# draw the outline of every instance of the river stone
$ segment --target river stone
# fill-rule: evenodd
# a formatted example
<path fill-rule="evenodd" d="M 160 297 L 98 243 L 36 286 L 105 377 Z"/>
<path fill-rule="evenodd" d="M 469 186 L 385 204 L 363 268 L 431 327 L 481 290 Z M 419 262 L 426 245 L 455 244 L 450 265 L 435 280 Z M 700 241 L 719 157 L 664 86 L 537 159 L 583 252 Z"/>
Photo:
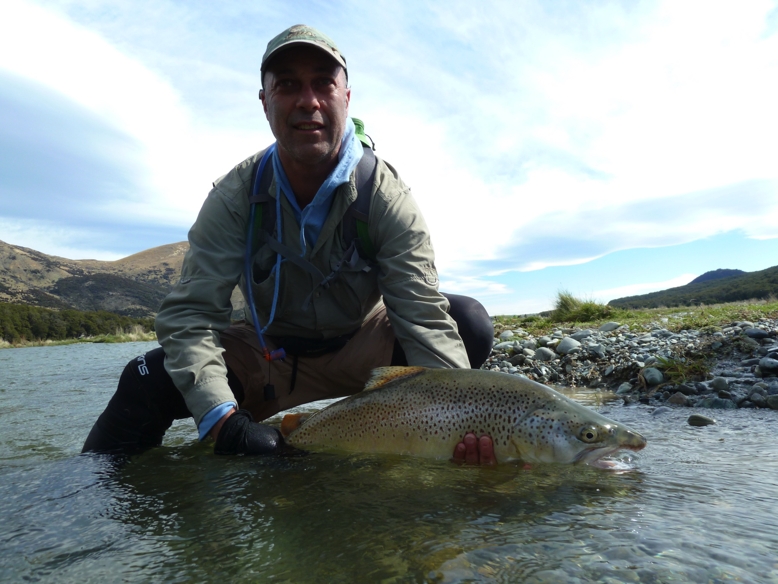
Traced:
<path fill-rule="evenodd" d="M 692 414 L 687 421 L 689 425 L 694 426 L 705 426 L 715 424 L 715 420 L 699 414 Z"/>
<path fill-rule="evenodd" d="M 632 391 L 632 385 L 628 382 L 623 382 L 618 388 L 616 392 L 616 394 L 621 395 L 628 393 Z"/>
<path fill-rule="evenodd" d="M 762 408 L 769 407 L 765 396 L 757 392 L 753 392 L 749 395 L 748 400 L 757 406 Z"/>
<path fill-rule="evenodd" d="M 523 354 L 519 353 L 509 358 L 508 361 L 510 364 L 514 366 L 519 365 L 523 365 L 527 357 Z"/>
<path fill-rule="evenodd" d="M 765 377 L 767 373 L 778 372 L 778 360 L 767 357 L 765 357 L 759 360 L 759 367 Z"/>
<path fill-rule="evenodd" d="M 766 402 L 767 406 L 774 410 L 778 410 L 778 395 L 771 395 L 766 398 L 765 402 Z"/>
<path fill-rule="evenodd" d="M 668 403 L 675 405 L 686 406 L 688 403 L 688 399 L 684 394 L 680 392 L 676 392 L 676 393 L 670 396 L 667 400 Z"/>
<path fill-rule="evenodd" d="M 768 337 L 769 333 L 763 329 L 757 328 L 749 328 L 744 331 L 747 336 L 754 339 L 763 339 Z"/>
<path fill-rule="evenodd" d="M 539 347 L 535 353 L 535 358 L 544 361 L 550 361 L 556 358 L 556 353 L 552 350 L 546 347 Z"/>
<path fill-rule="evenodd" d="M 537 339 L 537 343 L 542 347 L 545 347 L 550 341 L 551 343 L 551 337 L 547 336 L 544 335 Z"/>
<path fill-rule="evenodd" d="M 528 349 L 530 349 L 534 351 L 538 346 L 537 342 L 533 340 L 527 340 L 522 343 L 523 348 Z"/>
<path fill-rule="evenodd" d="M 515 343 L 511 341 L 505 341 L 507 342 L 503 342 L 499 343 L 493 347 L 493 350 L 502 351 L 507 351 L 507 350 L 515 348 Z"/>
<path fill-rule="evenodd" d="M 643 370 L 642 374 L 648 386 L 655 386 L 661 383 L 665 379 L 661 371 L 652 367 L 650 367 Z"/>
<path fill-rule="evenodd" d="M 606 359 L 606 355 L 605 348 L 602 344 L 592 344 L 587 347 L 589 353 L 595 355 L 600 359 Z"/>
<path fill-rule="evenodd" d="M 556 352 L 560 354 L 565 355 L 575 350 L 580 348 L 581 343 L 571 337 L 566 337 L 561 341 L 556 348 Z"/>
<path fill-rule="evenodd" d="M 522 354 L 527 357 L 530 358 L 535 358 L 535 356 L 536 352 L 533 350 L 529 348 L 526 348 L 522 349 Z"/>
<path fill-rule="evenodd" d="M 514 336 L 514 334 L 511 330 L 507 330 L 502 332 L 499 336 L 500 340 L 504 341 L 510 339 Z"/>
<path fill-rule="evenodd" d="M 678 391 L 688 396 L 691 395 L 698 395 L 699 391 L 693 386 L 688 384 L 682 384 L 678 386 Z"/>
<path fill-rule="evenodd" d="M 577 341 L 581 341 L 583 339 L 593 335 L 594 333 L 593 331 L 589 329 L 585 329 L 585 330 L 580 331 L 570 335 L 570 339 L 571 338 Z"/>
<path fill-rule="evenodd" d="M 717 396 L 715 397 L 708 397 L 701 400 L 695 405 L 698 407 L 713 409 L 737 409 L 737 405 L 732 401 L 728 399 L 724 399 Z"/>
<path fill-rule="evenodd" d="M 711 386 L 714 390 L 719 391 L 727 390 L 729 387 L 729 383 L 725 378 L 721 377 L 715 377 L 711 382 Z"/>
<path fill-rule="evenodd" d="M 615 330 L 621 326 L 620 323 L 616 322 L 609 322 L 604 324 L 599 327 L 599 330 L 603 332 L 609 332 Z"/>

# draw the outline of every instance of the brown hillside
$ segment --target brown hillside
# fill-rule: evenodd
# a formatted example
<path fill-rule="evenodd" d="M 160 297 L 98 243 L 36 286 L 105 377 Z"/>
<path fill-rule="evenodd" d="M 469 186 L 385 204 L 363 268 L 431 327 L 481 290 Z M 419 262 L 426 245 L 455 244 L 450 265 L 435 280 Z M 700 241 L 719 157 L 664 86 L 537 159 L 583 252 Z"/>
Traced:
<path fill-rule="evenodd" d="M 35 250 L 0 241 L 0 301 L 59 309 L 74 308 L 81 310 L 103 310 L 135 317 L 154 316 L 161 301 L 179 277 L 184 257 L 188 249 L 188 242 L 180 242 L 152 248 L 115 261 L 75 260 L 44 254 Z M 244 305 L 241 293 L 236 289 L 232 298 L 234 308 L 239 309 Z"/>

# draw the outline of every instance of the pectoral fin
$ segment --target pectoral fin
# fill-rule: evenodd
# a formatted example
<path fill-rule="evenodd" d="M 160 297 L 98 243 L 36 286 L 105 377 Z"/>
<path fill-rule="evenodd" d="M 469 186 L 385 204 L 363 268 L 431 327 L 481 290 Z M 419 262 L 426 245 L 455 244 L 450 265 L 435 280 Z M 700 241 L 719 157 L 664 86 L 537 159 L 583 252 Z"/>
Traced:
<path fill-rule="evenodd" d="M 309 413 L 298 413 L 294 414 L 287 414 L 283 417 L 280 428 L 281 435 L 285 438 L 291 434 L 295 430 L 302 425 L 303 422 L 312 415 Z"/>

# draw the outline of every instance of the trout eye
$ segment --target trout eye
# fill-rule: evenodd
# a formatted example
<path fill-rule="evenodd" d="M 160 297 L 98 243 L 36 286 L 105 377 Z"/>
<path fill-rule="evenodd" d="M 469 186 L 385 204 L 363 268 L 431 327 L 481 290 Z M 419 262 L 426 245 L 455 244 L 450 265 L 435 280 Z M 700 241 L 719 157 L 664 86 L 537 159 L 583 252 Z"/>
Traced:
<path fill-rule="evenodd" d="M 598 441 L 599 433 L 596 427 L 592 426 L 584 426 L 579 430 L 578 437 L 582 442 L 588 443 L 592 443 Z"/>

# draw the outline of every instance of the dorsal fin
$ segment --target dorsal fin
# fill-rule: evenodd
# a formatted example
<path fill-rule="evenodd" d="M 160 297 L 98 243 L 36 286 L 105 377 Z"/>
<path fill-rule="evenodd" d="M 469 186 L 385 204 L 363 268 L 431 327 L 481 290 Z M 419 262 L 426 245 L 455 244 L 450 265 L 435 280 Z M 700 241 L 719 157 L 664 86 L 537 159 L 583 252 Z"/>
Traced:
<path fill-rule="evenodd" d="M 417 366 L 387 366 L 373 369 L 370 377 L 363 390 L 364 391 L 377 389 L 397 380 L 411 378 L 421 374 L 427 369 L 425 367 Z"/>

